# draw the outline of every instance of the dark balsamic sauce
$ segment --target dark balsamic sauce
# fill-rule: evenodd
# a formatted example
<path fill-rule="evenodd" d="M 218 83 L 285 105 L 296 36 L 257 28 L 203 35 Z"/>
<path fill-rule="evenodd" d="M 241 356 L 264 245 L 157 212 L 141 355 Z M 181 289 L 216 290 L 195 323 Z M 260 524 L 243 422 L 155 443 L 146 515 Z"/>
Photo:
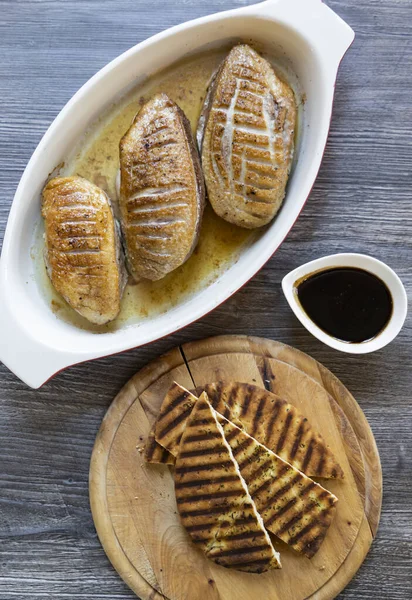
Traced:
<path fill-rule="evenodd" d="M 391 318 L 393 303 L 391 294 L 385 283 L 376 276 L 362 269 L 346 267 L 340 267 L 325 270 L 310 275 L 296 284 L 298 298 L 302 307 L 312 321 L 326 333 L 342 341 L 354 343 L 361 343 L 376 337 L 385 327 Z"/>

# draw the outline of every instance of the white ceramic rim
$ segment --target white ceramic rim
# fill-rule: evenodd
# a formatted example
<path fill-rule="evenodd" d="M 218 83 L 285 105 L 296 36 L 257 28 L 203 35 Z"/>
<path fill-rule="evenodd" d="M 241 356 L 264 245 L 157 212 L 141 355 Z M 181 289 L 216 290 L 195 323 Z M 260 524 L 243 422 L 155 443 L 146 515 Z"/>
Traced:
<path fill-rule="evenodd" d="M 402 282 L 394 270 L 380 260 L 365 254 L 349 253 L 340 253 L 316 259 L 300 266 L 289 273 L 282 279 L 282 288 L 287 301 L 295 315 L 306 329 L 320 341 L 337 350 L 352 354 L 363 354 L 377 351 L 391 342 L 401 330 L 407 315 L 407 295 Z M 318 327 L 306 314 L 297 299 L 295 283 L 312 273 L 335 267 L 354 267 L 366 270 L 380 278 L 387 286 L 392 296 L 393 304 L 393 309 L 391 317 L 385 328 L 373 339 L 360 343 L 349 343 L 341 341 L 331 336 Z"/>

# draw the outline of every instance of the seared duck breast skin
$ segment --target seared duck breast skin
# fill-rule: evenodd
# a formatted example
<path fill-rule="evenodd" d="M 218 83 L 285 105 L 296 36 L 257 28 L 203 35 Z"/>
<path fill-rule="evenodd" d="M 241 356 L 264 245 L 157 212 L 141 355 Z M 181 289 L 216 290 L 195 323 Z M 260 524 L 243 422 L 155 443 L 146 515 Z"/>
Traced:
<path fill-rule="evenodd" d="M 200 165 L 200 160 L 188 121 L 182 110 L 165 94 L 161 93 L 154 96 L 143 106 L 120 143 L 120 205 L 122 228 L 125 241 L 128 268 L 135 279 L 159 280 L 181 265 L 190 257 L 197 243 L 205 199 L 204 183 Z"/>
<path fill-rule="evenodd" d="M 202 164 L 209 201 L 216 213 L 224 219 L 241 227 L 254 228 L 264 226 L 273 219 L 282 203 L 292 161 L 296 120 L 296 106 L 294 94 L 291 88 L 277 76 L 268 61 L 247 45 L 240 45 L 233 48 L 222 64 L 210 85 L 201 116 L 199 120 L 198 143 L 201 147 Z"/>
<path fill-rule="evenodd" d="M 87 180 L 77 176 L 52 178 L 44 187 L 42 198 L 42 215 L 45 221 L 45 261 L 48 274 L 53 285 L 73 309 L 94 324 L 102 325 L 116 318 L 120 310 L 120 302 L 126 282 L 126 274 L 118 227 L 114 218 L 109 198 L 101 189 Z"/>

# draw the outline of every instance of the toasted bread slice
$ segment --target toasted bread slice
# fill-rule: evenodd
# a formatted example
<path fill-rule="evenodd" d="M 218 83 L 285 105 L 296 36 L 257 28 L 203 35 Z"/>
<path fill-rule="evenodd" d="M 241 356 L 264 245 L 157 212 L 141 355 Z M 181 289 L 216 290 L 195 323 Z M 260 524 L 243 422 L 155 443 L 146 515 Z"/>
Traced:
<path fill-rule="evenodd" d="M 257 573 L 280 567 L 279 555 L 275 550 L 240 472 L 229 445 L 224 437 L 222 426 L 218 423 L 216 413 L 208 402 L 206 394 L 202 394 L 197 402 L 187 421 L 176 460 L 175 481 L 176 500 L 182 523 L 197 546 L 202 549 L 210 559 L 222 566 L 248 572 Z"/>
<path fill-rule="evenodd" d="M 213 407 L 236 424 L 241 423 L 244 430 L 283 459 L 310 477 L 331 478 L 343 478 L 343 471 L 332 452 L 327 446 L 323 438 L 311 425 L 307 418 L 302 415 L 295 407 L 271 392 L 250 384 L 240 383 L 223 383 L 219 382 L 204 386 Z M 223 405 L 227 408 L 223 413 L 219 408 Z"/>
<path fill-rule="evenodd" d="M 257 440 L 283 459 L 310 477 L 331 478 L 344 478 L 343 470 L 319 433 L 314 430 L 307 419 L 292 405 L 272 393 L 253 385 L 242 383 L 219 383 L 210 383 L 198 389 L 197 394 L 203 389 L 207 392 L 211 404 L 215 410 L 243 429 Z M 196 396 L 174 384 L 164 400 L 155 428 L 155 436 L 157 441 L 172 454 L 176 456 L 187 419 L 196 401 Z"/>
<path fill-rule="evenodd" d="M 166 449 L 157 442 L 155 438 L 154 425 L 149 433 L 145 446 L 144 451 L 144 457 L 145 461 L 149 463 L 162 464 L 175 464 L 175 457 L 169 453 Z"/>
<path fill-rule="evenodd" d="M 166 394 L 154 427 L 156 441 L 174 456 L 177 456 L 182 435 L 186 426 L 187 420 L 197 399 L 195 395 L 178 384 L 174 382 Z M 214 408 L 218 411 L 222 412 L 226 411 L 226 405 L 220 402 L 213 388 L 214 398 Z M 154 458 L 147 462 L 160 462 Z M 234 421 L 240 426 L 240 421 Z M 202 391 L 199 387 L 199 396 Z"/>
<path fill-rule="evenodd" d="M 177 456 L 181 437 L 185 428 L 187 420 L 191 413 L 193 407 L 197 400 L 197 396 L 195 396 L 185 388 L 174 382 L 166 394 L 164 399 L 157 419 L 154 426 L 155 438 L 158 443 L 170 452 L 173 456 Z"/>
<path fill-rule="evenodd" d="M 223 429 L 226 440 L 229 444 L 242 476 L 247 484 L 249 492 L 268 530 L 294 549 L 310 558 L 317 552 L 326 535 L 335 513 L 337 498 L 327 490 L 290 465 L 235 425 L 217 413 L 217 418 Z"/>

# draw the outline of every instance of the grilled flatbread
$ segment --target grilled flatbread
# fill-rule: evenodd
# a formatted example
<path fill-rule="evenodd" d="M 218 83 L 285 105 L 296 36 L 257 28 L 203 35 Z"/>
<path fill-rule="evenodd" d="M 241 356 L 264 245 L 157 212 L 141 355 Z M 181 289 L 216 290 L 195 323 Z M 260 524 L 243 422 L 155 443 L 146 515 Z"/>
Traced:
<path fill-rule="evenodd" d="M 174 382 L 168 391 L 163 402 L 154 428 L 156 441 L 174 456 L 177 456 L 182 435 L 186 426 L 187 420 L 198 397 L 175 382 Z M 220 403 L 214 388 L 212 387 L 214 407 L 217 411 L 225 412 L 226 408 L 225 403 Z M 197 391 L 199 396 L 203 391 L 200 387 Z M 155 458 L 147 462 L 159 462 Z M 241 427 L 240 421 L 234 421 Z"/>
<path fill-rule="evenodd" d="M 144 452 L 144 457 L 145 461 L 149 463 L 162 464 L 175 464 L 175 457 L 169 453 L 166 449 L 157 442 L 155 438 L 154 425 L 149 434 L 145 445 Z"/>
<path fill-rule="evenodd" d="M 100 188 L 82 177 L 72 176 L 52 178 L 44 187 L 42 197 L 42 215 L 45 221 L 45 259 L 47 272 L 53 285 L 73 309 L 91 322 L 99 325 L 104 324 L 116 318 L 120 310 L 120 302 L 127 279 L 118 228 L 114 218 L 109 198 Z"/>
<path fill-rule="evenodd" d="M 188 418 L 197 399 L 191 392 L 174 382 L 166 394 L 161 407 L 159 415 L 155 423 L 154 429 L 156 441 L 164 448 L 168 450 L 173 456 L 177 456 L 181 437 L 183 433 Z M 152 460 L 148 462 L 156 462 Z"/>
<path fill-rule="evenodd" d="M 280 567 L 279 555 L 274 548 L 232 454 L 231 448 L 224 438 L 222 426 L 217 421 L 216 413 L 209 404 L 206 394 L 202 394 L 197 402 L 187 422 L 176 461 L 175 480 L 176 499 L 181 521 L 196 545 L 204 551 L 207 557 L 222 566 L 252 573 L 258 573 Z"/>
<path fill-rule="evenodd" d="M 219 383 L 210 383 L 198 389 L 197 394 L 205 390 L 214 409 L 244 430 L 284 460 L 310 477 L 333 478 L 343 478 L 343 471 L 320 434 L 312 428 L 306 417 L 300 414 L 295 407 L 272 393 L 253 385 L 242 383 Z M 166 395 L 155 428 L 155 436 L 157 441 L 172 454 L 176 456 L 187 419 L 196 400 L 195 396 L 186 391 L 186 396 L 178 392 L 178 387 L 173 388 L 172 396 Z"/>
<path fill-rule="evenodd" d="M 283 200 L 293 154 L 296 105 L 292 89 L 277 77 L 269 62 L 247 45 L 238 45 L 231 50 L 211 83 L 200 120 L 198 140 L 202 149 L 202 164 L 209 199 L 215 212 L 224 219 L 241 227 L 253 228 L 262 226 L 270 222 L 278 211 Z"/>
<path fill-rule="evenodd" d="M 240 383 L 213 383 L 204 386 L 212 405 L 227 418 L 236 424 L 241 423 L 246 432 L 286 461 L 310 477 L 333 478 L 343 478 L 343 471 L 321 435 L 313 429 L 307 418 L 302 415 L 295 407 L 271 392 L 250 384 Z M 222 404 L 226 409 L 221 411 Z"/>
<path fill-rule="evenodd" d="M 223 429 L 225 437 L 231 448 L 235 459 L 258 511 L 262 517 L 266 528 L 295 550 L 311 558 L 317 552 L 325 537 L 334 515 L 336 508 L 337 498 L 327 490 L 284 461 L 241 429 L 217 413 L 218 421 Z"/>
<path fill-rule="evenodd" d="M 189 122 L 181 109 L 165 94 L 156 94 L 140 110 L 130 128 L 120 142 L 120 195 L 119 204 L 129 270 L 136 280 L 144 278 L 156 281 L 178 267 L 188 259 L 196 246 L 205 199 L 204 183 L 198 154 L 192 134 Z"/>

